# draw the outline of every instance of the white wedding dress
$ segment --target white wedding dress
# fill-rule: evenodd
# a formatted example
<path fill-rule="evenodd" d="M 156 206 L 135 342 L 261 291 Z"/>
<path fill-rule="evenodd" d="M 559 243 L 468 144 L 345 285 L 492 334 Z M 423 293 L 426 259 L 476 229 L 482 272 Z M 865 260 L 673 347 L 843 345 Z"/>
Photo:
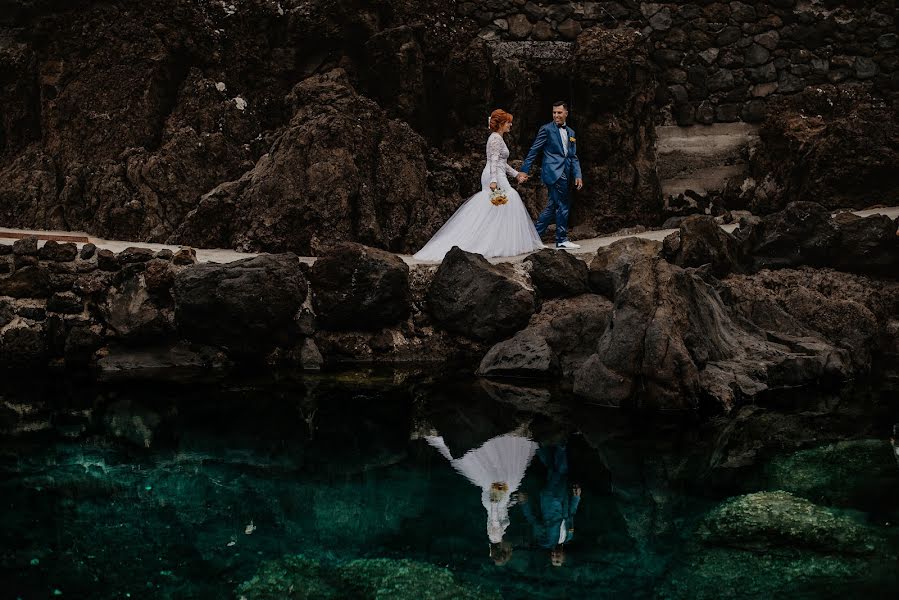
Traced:
<path fill-rule="evenodd" d="M 426 441 L 435 448 L 450 462 L 454 469 L 464 476 L 473 484 L 481 488 L 481 501 L 487 513 L 487 534 L 491 543 L 500 543 L 509 524 L 509 508 L 514 504 L 511 497 L 521 484 L 527 469 L 538 447 L 537 443 L 526 437 L 512 433 L 491 438 L 477 449 L 469 450 L 460 458 L 454 459 L 441 436 L 425 436 Z M 490 494 L 493 483 L 504 483 L 508 487 L 499 494 L 495 501 L 491 500 Z"/>
<path fill-rule="evenodd" d="M 508 165 L 509 150 L 501 134 L 494 132 L 488 138 L 486 149 L 487 162 L 481 176 L 482 190 L 463 203 L 442 227 L 413 258 L 424 261 L 441 261 L 452 246 L 457 246 L 463 250 L 489 257 L 513 256 L 533 251 L 544 247 L 532 221 L 517 191 L 511 187 L 509 180 L 519 173 Z M 506 192 L 508 199 L 506 204 L 495 206 L 490 201 L 490 182 L 496 182 L 498 188 Z"/>

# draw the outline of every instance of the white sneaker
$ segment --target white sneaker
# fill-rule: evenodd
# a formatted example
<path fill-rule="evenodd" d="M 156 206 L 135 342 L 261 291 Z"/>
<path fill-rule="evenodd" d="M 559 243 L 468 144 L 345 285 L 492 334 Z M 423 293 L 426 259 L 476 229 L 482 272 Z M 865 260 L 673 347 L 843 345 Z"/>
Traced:
<path fill-rule="evenodd" d="M 556 248 L 565 249 L 577 249 L 581 248 L 581 246 L 570 241 L 566 240 L 566 241 L 556 244 Z"/>

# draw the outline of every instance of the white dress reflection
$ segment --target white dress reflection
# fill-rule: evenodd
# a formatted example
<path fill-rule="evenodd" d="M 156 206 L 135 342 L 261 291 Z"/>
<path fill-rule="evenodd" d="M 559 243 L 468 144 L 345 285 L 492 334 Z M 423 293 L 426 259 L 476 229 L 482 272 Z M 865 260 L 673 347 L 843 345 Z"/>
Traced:
<path fill-rule="evenodd" d="M 491 544 L 499 544 L 502 540 L 509 523 L 509 508 L 514 505 L 513 494 L 520 486 L 526 471 L 537 450 L 538 445 L 527 437 L 513 432 L 492 438 L 479 447 L 468 451 L 458 458 L 453 458 L 442 436 L 434 435 L 424 436 L 427 442 L 436 449 L 450 462 L 454 469 L 467 478 L 473 484 L 481 488 L 481 500 L 487 514 L 487 533 Z"/>

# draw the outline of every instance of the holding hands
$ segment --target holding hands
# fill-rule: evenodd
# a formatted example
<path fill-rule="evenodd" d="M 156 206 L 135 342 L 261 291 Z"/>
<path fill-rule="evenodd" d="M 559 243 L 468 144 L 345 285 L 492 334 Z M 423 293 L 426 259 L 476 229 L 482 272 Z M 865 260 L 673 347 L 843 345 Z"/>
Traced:
<path fill-rule="evenodd" d="M 528 180 L 530 176 L 523 172 L 520 172 L 517 176 L 516 178 L 518 182 L 518 183 L 522 183 Z"/>

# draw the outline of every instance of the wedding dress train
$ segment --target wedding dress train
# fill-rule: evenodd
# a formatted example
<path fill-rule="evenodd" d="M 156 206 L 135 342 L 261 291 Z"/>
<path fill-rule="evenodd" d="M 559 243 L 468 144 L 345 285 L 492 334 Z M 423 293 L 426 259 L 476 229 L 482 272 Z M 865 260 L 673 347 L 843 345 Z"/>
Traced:
<path fill-rule="evenodd" d="M 414 255 L 415 259 L 426 261 L 441 261 L 452 246 L 457 246 L 463 250 L 489 257 L 513 256 L 533 251 L 544 247 L 519 194 L 510 186 L 509 177 L 515 178 L 519 173 L 507 164 L 509 150 L 500 134 L 495 132 L 489 136 L 486 150 L 487 162 L 481 175 L 481 190 L 462 204 L 450 218 L 422 249 Z M 490 182 L 496 182 L 498 188 L 506 193 L 509 202 L 498 206 L 491 203 Z"/>

